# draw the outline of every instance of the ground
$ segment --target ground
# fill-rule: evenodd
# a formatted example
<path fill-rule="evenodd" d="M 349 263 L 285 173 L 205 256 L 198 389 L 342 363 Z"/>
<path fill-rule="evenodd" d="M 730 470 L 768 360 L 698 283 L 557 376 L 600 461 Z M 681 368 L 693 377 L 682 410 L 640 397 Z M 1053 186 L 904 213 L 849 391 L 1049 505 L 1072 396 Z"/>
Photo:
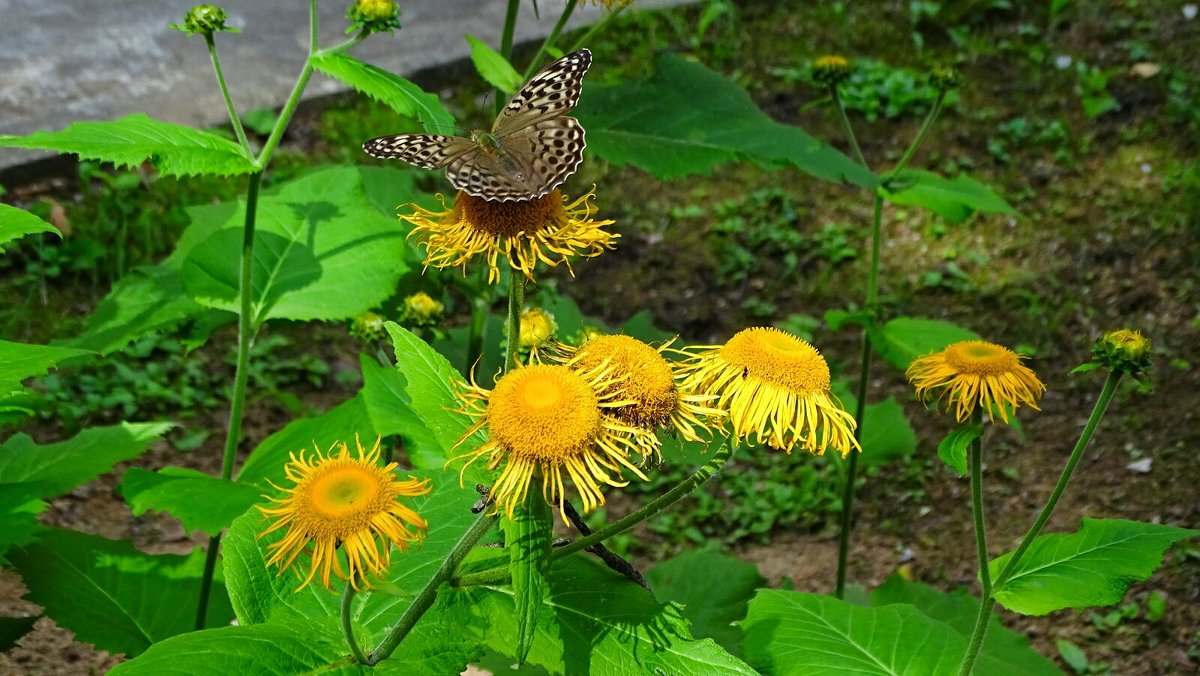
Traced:
<path fill-rule="evenodd" d="M 718 21 L 705 36 L 690 32 L 699 9 L 651 25 L 712 66 L 737 77 L 767 112 L 847 151 L 839 123 L 818 92 L 778 73 L 831 50 L 921 71 L 937 59 L 954 61 L 966 82 L 958 101 L 938 122 L 912 164 L 949 173 L 962 169 L 1008 198 L 1020 216 L 980 216 L 954 226 L 915 208 L 885 208 L 881 285 L 884 317 L 923 316 L 959 323 L 996 342 L 1021 348 L 1048 388 L 1040 412 L 1022 411 L 1023 436 L 995 429 L 986 437 L 986 508 L 993 555 L 1014 547 L 1050 492 L 1100 389 L 1101 373 L 1070 375 L 1103 331 L 1126 326 L 1143 330 L 1153 342 L 1156 367 L 1146 387 L 1126 382 L 1117 395 L 1046 530 L 1073 532 L 1082 517 L 1126 518 L 1193 527 L 1200 522 L 1196 457 L 1200 351 L 1195 274 L 1200 196 L 1196 112 L 1200 22 L 1184 20 L 1173 3 L 1069 3 L 1062 15 L 1048 20 L 1046 7 L 1005 10 L 1002 3 L 947 3 L 931 16 L 906 3 L 833 3 L 821 8 L 786 8 L 789 3 L 741 2 L 736 22 Z M 601 215 L 616 219 L 623 238 L 615 251 L 575 266 L 576 279 L 558 274 L 558 285 L 592 315 L 619 324 L 636 308 L 649 309 L 657 325 L 697 343 L 720 342 L 742 327 L 862 305 L 870 195 L 792 172 L 729 165 L 709 176 L 662 183 L 638 172 L 591 161 L 571 185 L 597 184 Z M 891 395 L 903 403 L 920 441 L 916 455 L 869 475 L 859 493 L 849 579 L 873 587 L 898 571 L 941 589 L 977 588 L 967 483 L 939 463 L 932 452 L 952 422 L 916 404 L 900 373 L 876 360 L 870 399 Z M 1005 624 L 1029 635 L 1038 651 L 1059 660 L 1056 639 L 1067 639 L 1084 649 L 1090 662 L 1120 674 L 1194 673 L 1200 665 L 1200 551 L 1186 544 L 1167 554 L 1163 568 L 1125 596 L 1142 609 L 1152 591 L 1166 595 L 1166 615 L 1157 623 L 1140 616 L 1108 626 L 1086 609 L 1031 619 L 1005 613 Z M 149 551 L 185 551 L 198 542 L 167 517 L 132 517 L 114 490 L 122 468 L 54 502 L 46 522 L 133 541 Z M 733 554 L 756 565 L 772 585 L 789 578 L 799 590 L 827 592 L 834 582 L 836 516 L 826 513 L 802 528 L 776 529 L 765 544 L 749 539 L 732 545 Z M 0 673 L 97 673 L 120 659 L 96 653 L 42 619 L 36 632 L 0 658 Z M 871 166 L 885 169 L 898 159 L 922 121 L 918 109 L 872 121 L 851 114 Z M 812 337 L 839 374 L 856 375 L 857 335 L 849 327 L 835 332 L 816 322 Z M 323 359 L 352 372 L 354 344 L 336 327 L 288 327 L 280 333 L 320 332 Z M 254 403 L 246 426 L 249 449 L 293 414 L 268 397 Z M 1083 113 L 1083 99 L 1100 94 L 1084 85 L 1079 66 L 1113 72 L 1104 88 L 1120 108 L 1092 118 Z M 353 393 L 354 383 L 291 388 L 307 407 L 318 410 Z M 631 550 L 641 566 L 682 546 L 646 530 Z M 29 614 L 16 576 L 0 575 L 0 615 Z M 319 146 L 320 111 L 298 121 L 295 149 Z M 799 261 L 779 257 L 779 222 L 803 235 Z M 219 433 L 186 457 L 192 467 L 215 471 Z M 181 462 L 165 445 L 136 462 L 150 469 Z M 189 421 L 191 427 L 224 426 L 219 408 Z M 830 249 L 823 232 L 842 233 L 851 256 Z M 50 301 L 69 308 L 95 301 L 82 292 Z M 730 257 L 737 246 L 757 255 L 748 267 Z M 1131 65 L 1155 63 L 1162 71 L 1146 78 Z M 598 64 L 618 51 L 629 45 L 596 48 Z M 219 333 L 212 349 L 227 349 L 231 336 Z M 1149 457 L 1148 472 L 1129 465 Z"/>

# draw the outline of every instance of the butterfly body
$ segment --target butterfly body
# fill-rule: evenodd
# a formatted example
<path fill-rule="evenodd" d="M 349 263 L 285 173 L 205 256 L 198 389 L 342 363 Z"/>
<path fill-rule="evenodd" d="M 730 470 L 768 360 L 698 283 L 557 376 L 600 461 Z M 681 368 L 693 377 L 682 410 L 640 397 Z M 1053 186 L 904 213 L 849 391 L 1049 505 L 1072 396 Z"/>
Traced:
<path fill-rule="evenodd" d="M 501 201 L 528 200 L 544 196 L 568 178 L 582 161 L 585 144 L 584 131 L 578 121 L 567 115 L 578 102 L 584 76 L 591 63 L 590 51 L 583 49 L 562 57 L 537 74 L 505 105 L 490 131 L 475 130 L 469 138 L 431 134 L 403 134 L 372 139 L 362 146 L 372 157 L 401 160 L 425 169 L 445 168 L 447 178 L 454 187 L 482 199 Z"/>

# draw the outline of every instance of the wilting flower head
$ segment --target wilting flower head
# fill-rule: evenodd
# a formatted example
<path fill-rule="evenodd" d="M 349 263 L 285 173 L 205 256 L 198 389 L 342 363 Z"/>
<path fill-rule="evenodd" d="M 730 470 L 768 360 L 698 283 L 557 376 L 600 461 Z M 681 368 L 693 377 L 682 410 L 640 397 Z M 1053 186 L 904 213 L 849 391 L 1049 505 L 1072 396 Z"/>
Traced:
<path fill-rule="evenodd" d="M 1092 362 L 1099 366 L 1107 367 L 1111 371 L 1133 376 L 1139 380 L 1143 378 L 1151 366 L 1150 351 L 1151 346 L 1149 340 L 1144 337 L 1140 331 L 1127 329 L 1108 331 L 1092 348 Z"/>
<path fill-rule="evenodd" d="M 501 507 L 510 518 L 518 504 L 523 504 L 532 481 L 540 474 L 543 499 L 562 510 L 566 492 L 564 479 L 569 478 L 582 498 L 585 513 L 605 503 L 599 484 L 624 487 L 623 468 L 644 480 L 648 479 L 630 458 L 653 453 L 658 440 L 649 432 L 623 424 L 608 412 L 629 403 L 612 392 L 613 377 L 605 368 L 579 373 L 561 365 L 536 364 L 514 369 L 502 377 L 490 392 L 473 383 L 460 386 L 461 411 L 476 420 L 459 441 L 459 446 L 483 427 L 489 439 L 477 448 L 450 460 L 466 459 L 462 471 L 475 461 L 485 457 L 488 469 L 503 468 L 490 493 L 498 511 Z"/>
<path fill-rule="evenodd" d="M 556 188 L 543 197 L 522 201 L 490 201 L 459 191 L 452 207 L 440 211 L 430 211 L 412 204 L 413 214 L 400 217 L 414 226 L 412 231 L 426 247 L 425 264 L 440 268 L 464 267 L 477 256 L 481 256 L 489 267 L 489 284 L 500 279 L 498 260 L 502 255 L 511 267 L 533 281 L 533 270 L 539 260 L 552 267 L 564 262 L 570 271 L 569 256 L 594 257 L 613 247 L 613 242 L 620 236 L 602 229 L 615 221 L 590 219 L 596 208 L 591 203 L 593 191 L 571 202 Z"/>
<path fill-rule="evenodd" d="M 378 465 L 380 446 L 378 440 L 369 452 L 357 443 L 357 457 L 352 457 L 345 443 L 336 444 L 326 456 L 318 450 L 310 460 L 303 451 L 291 455 L 291 461 L 285 468 L 287 478 L 294 484 L 282 498 L 270 498 L 276 505 L 258 508 L 272 523 L 259 537 L 286 527 L 284 537 L 268 546 L 267 566 L 280 565 L 280 574 L 294 563 L 301 553 L 310 551 L 311 562 L 308 573 L 298 589 L 310 583 L 319 571 L 322 585 L 329 589 L 331 572 L 360 589 L 367 585 L 366 573 L 379 574 L 389 566 L 392 545 L 402 551 L 424 539 L 427 523 L 414 511 L 396 500 L 400 497 L 418 496 L 429 492 L 428 482 L 411 477 L 404 481 L 397 479 L 394 462 L 382 467 Z M 343 569 L 338 549 L 345 552 L 347 568 Z"/>
<path fill-rule="evenodd" d="M 816 82 L 828 87 L 835 86 L 847 80 L 851 74 L 851 64 L 845 57 L 838 55 L 824 55 L 813 60 L 811 67 L 813 78 Z"/>
<path fill-rule="evenodd" d="M 361 30 L 367 33 L 386 32 L 391 33 L 392 29 L 402 28 L 398 20 L 399 8 L 394 0 L 357 0 L 347 8 L 346 18 L 352 25 L 348 33 L 356 29 Z"/>
<path fill-rule="evenodd" d="M 1033 371 L 1021 363 L 1021 357 L 1005 347 L 989 342 L 972 340 L 953 343 L 941 351 L 914 360 L 905 372 L 919 399 L 926 400 L 936 392 L 939 402 L 944 395 L 956 410 L 956 417 L 959 422 L 967 419 L 978 407 L 987 412 L 989 419 L 994 421 L 997 414 L 1004 423 L 1008 423 L 1008 406 L 1015 410 L 1021 403 L 1039 411 L 1037 403 L 1046 388 Z"/>
<path fill-rule="evenodd" d="M 420 327 L 435 325 L 441 321 L 445 310 L 444 305 L 424 292 L 419 292 L 405 297 L 401 311 L 401 322 L 407 326 Z"/>
<path fill-rule="evenodd" d="M 552 314 L 540 308 L 533 307 L 523 311 L 520 317 L 519 340 L 519 347 L 523 350 L 535 350 L 541 347 L 554 338 L 558 330 L 558 326 Z"/>
<path fill-rule="evenodd" d="M 625 335 L 600 335 L 590 339 L 577 348 L 559 344 L 560 360 L 573 369 L 586 372 L 607 365 L 615 377 L 611 386 L 628 404 L 612 409 L 611 413 L 625 424 L 651 432 L 672 426 L 684 439 L 700 441 L 699 430 L 710 434 L 712 423 L 725 417 L 724 411 L 704 405 L 716 397 L 696 394 L 680 390 L 670 364 L 661 354 L 670 344 L 657 348 Z"/>
<path fill-rule="evenodd" d="M 192 35 L 201 35 L 210 36 L 215 32 L 241 32 L 237 29 L 225 26 L 226 14 L 222 8 L 209 4 L 200 4 L 192 7 L 185 16 L 182 24 L 170 24 L 169 27 Z"/>
<path fill-rule="evenodd" d="M 735 435 L 740 440 L 754 436 L 757 442 L 789 452 L 798 444 L 810 453 L 823 454 L 827 446 L 836 449 L 844 456 L 858 446 L 853 435 L 856 424 L 853 417 L 840 408 L 830 390 L 830 374 L 828 366 L 817 350 L 804 341 L 778 329 L 760 327 L 742 330 L 721 346 L 698 346 L 685 349 L 690 358 L 683 368 L 685 389 L 719 396 L 716 406 L 729 412 Z"/>

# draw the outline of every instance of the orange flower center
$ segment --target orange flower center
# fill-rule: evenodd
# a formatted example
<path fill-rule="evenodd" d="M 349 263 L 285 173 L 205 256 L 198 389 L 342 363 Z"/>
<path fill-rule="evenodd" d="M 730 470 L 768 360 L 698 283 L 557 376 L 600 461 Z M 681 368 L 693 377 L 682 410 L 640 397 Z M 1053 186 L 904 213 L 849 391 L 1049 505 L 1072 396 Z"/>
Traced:
<path fill-rule="evenodd" d="M 543 197 L 520 201 L 490 201 L 460 191 L 455 201 L 455 210 L 460 212 L 464 219 L 476 229 L 496 237 L 511 238 L 525 233 L 532 234 L 562 220 L 564 210 L 561 192 L 557 188 Z"/>
<path fill-rule="evenodd" d="M 950 345 L 944 351 L 943 355 L 946 362 L 956 373 L 979 376 L 996 376 L 1016 371 L 1020 365 L 1018 355 L 1002 346 L 983 341 L 965 341 Z"/>

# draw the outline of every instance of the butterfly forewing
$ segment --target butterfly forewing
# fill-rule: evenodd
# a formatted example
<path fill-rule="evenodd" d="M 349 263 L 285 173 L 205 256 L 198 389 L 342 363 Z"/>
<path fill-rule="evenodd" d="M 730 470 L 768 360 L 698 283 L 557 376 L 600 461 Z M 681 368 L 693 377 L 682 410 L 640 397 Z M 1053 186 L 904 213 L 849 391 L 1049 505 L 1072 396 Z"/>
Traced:
<path fill-rule="evenodd" d="M 366 142 L 362 147 L 371 156 L 383 159 L 399 159 L 425 169 L 446 168 L 447 178 L 455 188 L 486 200 L 526 200 L 544 196 L 568 178 L 581 164 L 585 144 L 584 131 L 576 119 L 566 116 L 578 103 L 583 78 L 591 64 L 591 53 L 584 49 L 564 56 L 534 76 L 505 106 L 498 117 L 485 143 L 461 137 L 429 134 L 408 134 L 380 137 Z"/>

